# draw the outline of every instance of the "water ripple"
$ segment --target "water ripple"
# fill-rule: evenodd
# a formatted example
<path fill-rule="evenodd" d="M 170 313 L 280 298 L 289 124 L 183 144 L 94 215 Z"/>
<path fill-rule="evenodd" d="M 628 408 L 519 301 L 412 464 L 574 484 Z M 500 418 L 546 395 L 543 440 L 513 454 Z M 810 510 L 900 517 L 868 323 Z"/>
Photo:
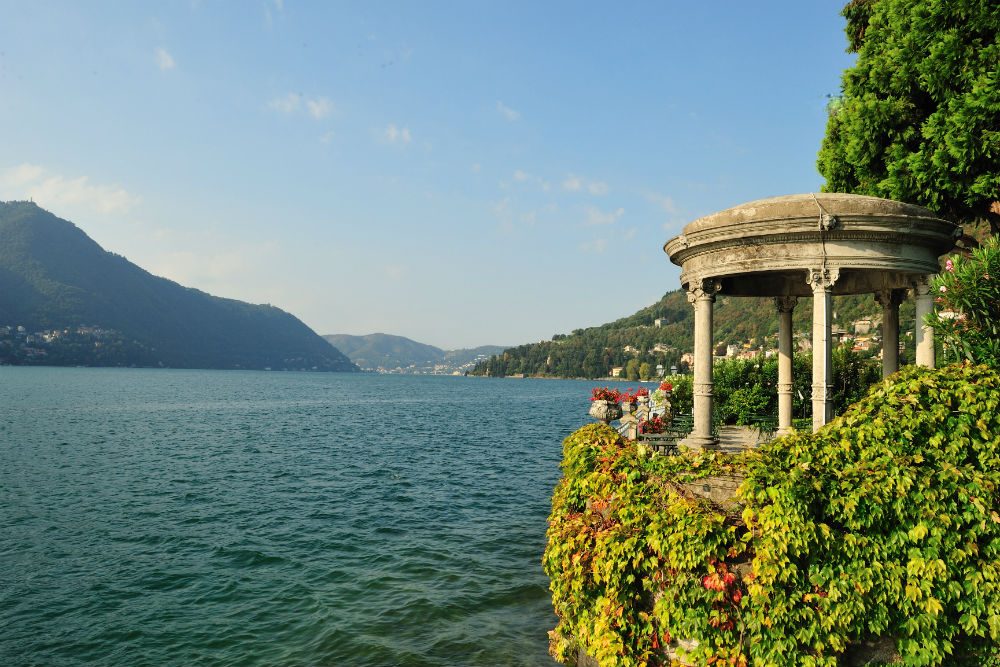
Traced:
<path fill-rule="evenodd" d="M 557 478 L 562 437 L 584 422 L 589 383 L 283 373 L 18 368 L 0 367 L 0 569 L 0 664 L 12 666 L 155 665 L 253 666 L 472 665 L 548 665 L 546 632 L 554 622 L 540 563 L 550 491 Z"/>

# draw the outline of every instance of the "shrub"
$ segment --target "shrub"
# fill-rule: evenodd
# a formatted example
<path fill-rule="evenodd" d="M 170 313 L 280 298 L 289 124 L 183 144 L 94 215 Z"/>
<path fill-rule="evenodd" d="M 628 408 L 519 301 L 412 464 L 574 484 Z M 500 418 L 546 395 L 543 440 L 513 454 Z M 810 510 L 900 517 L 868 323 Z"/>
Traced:
<path fill-rule="evenodd" d="M 1000 373 L 985 366 L 958 365 L 940 369 L 907 368 L 876 386 L 866 397 L 817 434 L 793 433 L 744 456 L 687 451 L 676 457 L 653 456 L 641 444 L 624 442 L 605 425 L 586 426 L 564 441 L 563 477 L 555 491 L 544 560 L 559 624 L 551 634 L 553 656 L 570 663 L 580 647 L 604 666 L 667 665 L 679 639 L 695 640 L 683 657 L 692 664 L 835 666 L 850 643 L 877 636 L 893 636 L 905 665 L 947 665 L 961 655 L 967 664 L 985 664 L 1000 635 Z M 683 485 L 713 475 L 745 473 L 738 499 L 745 505 L 741 517 L 694 495 Z"/>
<path fill-rule="evenodd" d="M 947 260 L 944 271 L 931 281 L 939 311 L 930 315 L 927 322 L 941 339 L 947 354 L 953 355 L 955 359 L 987 364 L 1000 368 L 1000 238 L 995 236 L 988 239 L 968 257 L 957 255 Z"/>
<path fill-rule="evenodd" d="M 979 639 L 1000 640 L 1000 502 L 1000 375 L 987 367 L 963 365 L 936 370 L 910 367 L 884 382 L 832 424 L 815 434 L 793 434 L 772 442 L 753 460 L 742 492 L 748 505 L 744 517 L 753 535 L 755 578 L 747 591 L 759 613 L 747 614 L 748 632 L 756 637 L 753 656 L 766 664 L 784 654 L 812 655 L 816 664 L 832 664 L 850 641 L 879 634 L 896 637 L 901 655 L 907 665 L 939 665 L 954 652 L 972 650 Z"/>
<path fill-rule="evenodd" d="M 672 393 L 670 398 L 674 414 L 680 413 L 689 414 L 692 412 L 693 400 L 693 377 L 690 375 L 673 375 L 665 379 L 672 384 Z"/>

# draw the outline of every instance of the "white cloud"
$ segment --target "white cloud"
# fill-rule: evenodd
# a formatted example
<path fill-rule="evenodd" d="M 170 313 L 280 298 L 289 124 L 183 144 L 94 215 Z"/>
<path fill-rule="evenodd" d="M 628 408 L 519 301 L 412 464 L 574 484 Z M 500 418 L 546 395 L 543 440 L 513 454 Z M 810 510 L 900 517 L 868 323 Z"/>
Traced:
<path fill-rule="evenodd" d="M 513 182 L 517 183 L 532 184 L 539 188 L 542 192 L 549 192 L 551 189 L 551 184 L 543 178 L 535 175 L 522 169 L 516 169 L 512 175 Z M 510 186 L 510 182 L 502 179 L 499 183 L 499 188 L 506 189 Z"/>
<path fill-rule="evenodd" d="M 596 239 L 591 241 L 585 242 L 580 244 L 579 249 L 586 253 L 600 254 L 606 251 L 608 243 L 606 239 Z"/>
<path fill-rule="evenodd" d="M 320 143 L 327 144 L 331 143 L 335 136 L 334 131 L 326 131 L 320 138 Z"/>
<path fill-rule="evenodd" d="M 604 182 L 593 182 L 588 182 L 587 187 L 588 192 L 592 195 L 602 196 L 607 194 L 609 190 L 608 185 Z"/>
<path fill-rule="evenodd" d="M 623 216 L 625 212 L 624 208 L 619 207 L 613 211 L 604 212 L 595 207 L 591 206 L 586 208 L 586 223 L 589 225 L 609 225 L 614 223 Z"/>
<path fill-rule="evenodd" d="M 389 124 L 385 129 L 383 133 L 383 138 L 389 143 L 400 143 L 404 145 L 409 144 L 412 139 L 409 129 L 406 127 L 399 128 L 394 124 Z"/>
<path fill-rule="evenodd" d="M 294 93 L 288 93 L 287 95 L 273 99 L 268 103 L 268 107 L 273 110 L 283 113 L 292 113 L 299 109 L 301 102 L 301 95 Z"/>
<path fill-rule="evenodd" d="M 661 208 L 665 213 L 673 215 L 679 213 L 675 202 L 671 197 L 654 193 L 649 193 L 645 196 L 647 200 Z"/>
<path fill-rule="evenodd" d="M 564 179 L 562 186 L 564 190 L 575 192 L 580 191 L 583 187 L 583 181 L 578 177 L 571 174 Z"/>
<path fill-rule="evenodd" d="M 42 167 L 25 163 L 18 166 L 6 169 L 0 175 L 0 184 L 9 188 L 18 188 L 23 187 L 40 178 L 44 175 L 45 171 Z"/>
<path fill-rule="evenodd" d="M 175 68 L 176 64 L 174 59 L 170 53 L 165 49 L 161 47 L 156 49 L 155 54 L 156 65 L 163 71 L 171 70 Z"/>
<path fill-rule="evenodd" d="M 569 174 L 562 182 L 563 189 L 570 192 L 580 192 L 585 191 L 591 195 L 598 196 L 603 196 L 609 193 L 610 189 L 606 182 L 589 180 L 574 174 Z"/>
<path fill-rule="evenodd" d="M 329 98 L 322 96 L 306 97 L 298 93 L 289 92 L 285 95 L 273 98 L 267 104 L 268 108 L 277 112 L 290 115 L 303 111 L 316 120 L 322 120 L 335 111 L 335 105 Z"/>
<path fill-rule="evenodd" d="M 42 206 L 59 214 L 63 210 L 80 207 L 102 214 L 130 211 L 141 200 L 118 185 L 99 185 L 91 184 L 86 176 L 68 178 L 50 171 L 38 165 L 23 164 L 0 171 L 0 199 L 20 199 L 31 198 Z"/>
<path fill-rule="evenodd" d="M 508 121 L 513 122 L 519 120 L 521 116 L 520 112 L 505 105 L 501 101 L 497 101 L 497 109 L 502 116 Z"/>
<path fill-rule="evenodd" d="M 315 98 L 307 100 L 306 105 L 309 113 L 313 118 L 318 120 L 324 118 L 330 114 L 333 109 L 333 105 L 331 101 L 324 97 Z"/>
<path fill-rule="evenodd" d="M 196 249 L 186 248 L 158 253 L 146 261 L 145 268 L 155 275 L 162 276 L 184 285 L 195 286 L 217 294 L 235 295 L 234 285 L 246 282 L 260 267 L 274 261 L 278 248 L 274 242 L 242 243 L 230 248 L 232 240 L 221 240 L 211 235 L 202 234 L 195 244 L 190 237 L 185 237 L 184 245 L 193 245 Z M 179 245 L 173 234 L 168 234 L 164 242 L 175 247 Z M 225 249 L 212 250 L 220 247 Z"/>

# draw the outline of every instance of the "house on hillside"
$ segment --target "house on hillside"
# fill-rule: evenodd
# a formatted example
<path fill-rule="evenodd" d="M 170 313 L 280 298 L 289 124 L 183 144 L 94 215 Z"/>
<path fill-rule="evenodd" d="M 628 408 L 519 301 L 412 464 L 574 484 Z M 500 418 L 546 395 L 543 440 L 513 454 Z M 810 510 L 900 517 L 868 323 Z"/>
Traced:
<path fill-rule="evenodd" d="M 610 377 L 616 378 L 621 377 L 624 371 L 624 367 L 613 367 L 610 372 Z"/>

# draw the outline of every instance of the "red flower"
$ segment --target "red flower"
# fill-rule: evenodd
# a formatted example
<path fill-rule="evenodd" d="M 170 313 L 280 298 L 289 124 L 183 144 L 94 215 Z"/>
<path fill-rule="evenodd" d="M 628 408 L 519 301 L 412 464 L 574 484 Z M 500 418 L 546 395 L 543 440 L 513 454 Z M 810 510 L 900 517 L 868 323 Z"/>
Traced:
<path fill-rule="evenodd" d="M 591 401 L 604 400 L 615 403 L 618 403 L 621 399 L 621 394 L 618 390 L 607 387 L 596 387 L 592 389 L 592 394 Z"/>

